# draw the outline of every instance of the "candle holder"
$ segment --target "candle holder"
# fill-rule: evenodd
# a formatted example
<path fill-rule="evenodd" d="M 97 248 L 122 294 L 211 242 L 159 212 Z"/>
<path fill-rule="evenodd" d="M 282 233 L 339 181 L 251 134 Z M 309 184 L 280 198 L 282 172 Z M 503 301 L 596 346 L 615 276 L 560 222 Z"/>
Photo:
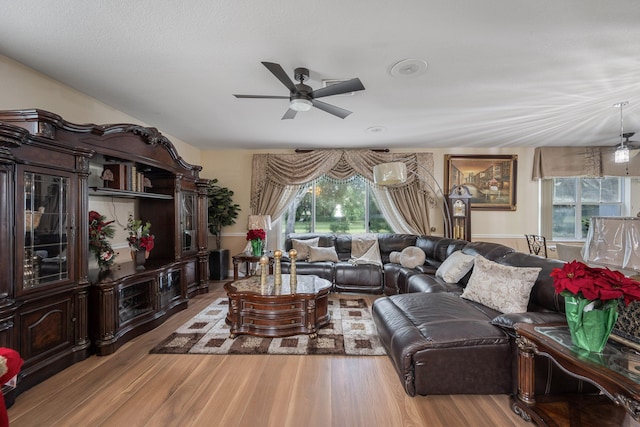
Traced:
<path fill-rule="evenodd" d="M 261 268 L 261 274 L 260 283 L 262 290 L 266 286 L 267 278 L 267 270 L 269 262 L 269 260 L 267 256 L 261 256 L 259 260 L 260 270 Z"/>
<path fill-rule="evenodd" d="M 292 248 L 289 252 L 290 262 L 290 282 L 291 294 L 296 293 L 297 283 L 297 275 L 296 264 L 297 250 Z"/>
<path fill-rule="evenodd" d="M 281 263 L 282 251 L 278 249 L 274 251 L 274 285 L 279 287 L 282 283 L 281 268 Z"/>

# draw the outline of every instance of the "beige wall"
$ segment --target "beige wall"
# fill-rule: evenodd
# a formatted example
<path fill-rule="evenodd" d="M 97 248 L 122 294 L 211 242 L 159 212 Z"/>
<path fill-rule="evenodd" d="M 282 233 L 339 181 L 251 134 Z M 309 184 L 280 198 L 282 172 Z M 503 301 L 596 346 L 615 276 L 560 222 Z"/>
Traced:
<path fill-rule="evenodd" d="M 97 124 L 118 123 L 131 123 L 158 128 L 162 133 L 161 124 L 148 124 L 113 108 L 101 102 L 31 69 L 5 56 L 0 55 L 0 87 L 2 88 L 0 98 L 0 110 L 29 109 L 40 109 L 52 112 L 72 123 L 78 124 L 93 123 Z M 181 140 L 163 132 L 166 137 L 170 139 L 183 159 L 192 164 L 200 164 L 200 151 Z"/>

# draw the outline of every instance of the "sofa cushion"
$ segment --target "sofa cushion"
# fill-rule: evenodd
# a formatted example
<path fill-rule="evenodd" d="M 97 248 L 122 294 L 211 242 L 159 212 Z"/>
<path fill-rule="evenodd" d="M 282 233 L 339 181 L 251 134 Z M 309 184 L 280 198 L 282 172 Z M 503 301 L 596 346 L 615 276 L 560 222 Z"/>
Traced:
<path fill-rule="evenodd" d="M 309 258 L 309 247 L 318 247 L 319 237 L 313 238 L 304 240 L 296 239 L 291 239 L 293 249 L 297 250 L 297 259 L 304 261 Z"/>
<path fill-rule="evenodd" d="M 519 252 L 513 252 L 500 259 L 500 264 L 514 266 L 539 267 L 542 269 L 534 286 L 531 292 L 528 309 L 528 311 L 542 311 L 549 310 L 564 313 L 564 297 L 560 294 L 555 292 L 555 288 L 553 285 L 553 278 L 549 275 L 554 268 L 562 268 L 564 262 L 558 260 L 533 256 Z"/>
<path fill-rule="evenodd" d="M 317 247 L 312 246 L 308 247 L 309 251 L 308 262 L 315 262 L 326 261 L 337 262 L 339 261 L 338 256 L 334 247 Z"/>
<path fill-rule="evenodd" d="M 426 258 L 425 254 L 423 250 L 415 246 L 409 246 L 401 251 L 400 259 L 400 263 L 403 267 L 408 268 L 414 268 L 420 265 L 424 264 Z"/>
<path fill-rule="evenodd" d="M 515 313 L 526 312 L 531 290 L 541 270 L 539 267 L 514 267 L 502 265 L 477 255 L 475 261 L 474 268 L 466 288 L 461 297 L 477 302 L 504 313 Z"/>
<path fill-rule="evenodd" d="M 460 251 L 456 251 L 448 257 L 440 266 L 437 270 L 435 275 L 448 283 L 457 283 L 470 271 L 474 264 L 475 256 L 465 254 Z"/>
<path fill-rule="evenodd" d="M 334 290 L 341 292 L 354 292 L 381 293 L 383 290 L 383 271 L 381 266 L 369 264 L 356 265 L 347 261 L 342 261 L 334 264 Z"/>
<path fill-rule="evenodd" d="M 389 262 L 391 263 L 400 264 L 400 258 L 401 252 L 399 251 L 392 251 L 389 255 Z"/>

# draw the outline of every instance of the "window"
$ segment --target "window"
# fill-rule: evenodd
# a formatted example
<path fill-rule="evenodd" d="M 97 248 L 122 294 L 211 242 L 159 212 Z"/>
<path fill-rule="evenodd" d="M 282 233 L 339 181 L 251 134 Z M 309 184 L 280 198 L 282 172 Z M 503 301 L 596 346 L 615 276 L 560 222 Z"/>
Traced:
<path fill-rule="evenodd" d="M 601 178 L 558 178 L 547 180 L 543 183 L 543 197 L 551 202 L 550 224 L 544 222 L 543 215 L 543 227 L 547 236 L 551 235 L 553 240 L 585 240 L 588 231 L 590 218 L 594 216 L 621 216 L 624 211 L 624 179 L 617 177 L 603 177 Z"/>
<path fill-rule="evenodd" d="M 284 235 L 291 233 L 347 233 L 351 234 L 368 232 L 377 233 L 383 233 L 392 232 L 390 227 L 379 210 L 377 206 L 367 183 L 362 177 L 357 176 L 348 180 L 340 181 L 322 177 L 306 187 L 301 191 L 284 216 Z"/>

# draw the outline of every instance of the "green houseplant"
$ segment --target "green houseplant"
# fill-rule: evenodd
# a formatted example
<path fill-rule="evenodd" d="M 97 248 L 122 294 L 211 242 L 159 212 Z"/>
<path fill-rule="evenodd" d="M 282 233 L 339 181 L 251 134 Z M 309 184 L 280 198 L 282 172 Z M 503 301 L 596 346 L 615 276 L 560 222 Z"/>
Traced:
<path fill-rule="evenodd" d="M 209 184 L 207 191 L 208 199 L 208 223 L 211 234 L 215 236 L 216 249 L 210 252 L 210 279 L 217 280 L 225 280 L 229 262 L 229 250 L 221 248 L 221 232 L 223 227 L 235 224 L 236 220 L 241 209 L 239 205 L 233 202 L 233 198 L 234 192 L 228 188 L 217 185 L 218 179 L 212 179 Z"/>

